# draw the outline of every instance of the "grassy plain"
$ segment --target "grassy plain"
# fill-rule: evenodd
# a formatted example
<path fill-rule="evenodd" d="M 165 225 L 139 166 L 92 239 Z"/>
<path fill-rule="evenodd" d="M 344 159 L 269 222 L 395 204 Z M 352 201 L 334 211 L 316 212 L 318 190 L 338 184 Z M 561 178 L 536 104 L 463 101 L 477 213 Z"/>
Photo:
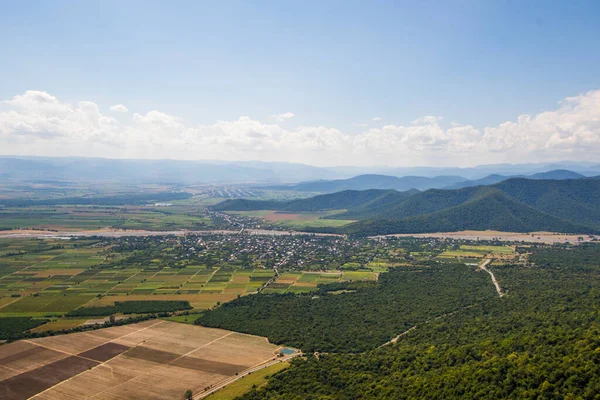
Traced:
<path fill-rule="evenodd" d="M 90 230 L 106 228 L 137 230 L 170 230 L 187 229 L 194 230 L 205 229 L 211 226 L 211 220 L 206 216 L 203 206 L 173 204 L 169 207 L 135 206 L 59 206 L 19 207 L 0 207 L 0 229 L 16 229 L 20 228 L 54 230 Z"/>
<path fill-rule="evenodd" d="M 303 271 L 296 271 L 292 272 L 286 272 L 282 274 L 270 285 L 262 292 L 267 293 L 301 293 L 313 291 L 319 284 L 323 284 L 347 281 L 373 281 L 377 279 L 377 273 L 370 271 L 329 271 L 325 272 Z"/>
<path fill-rule="evenodd" d="M 439 257 L 444 258 L 461 258 L 459 259 L 468 258 L 479 259 L 485 257 L 486 255 L 501 256 L 508 256 L 516 254 L 514 248 L 509 246 L 493 245 L 462 245 L 457 249 L 447 250 L 440 254 Z"/>

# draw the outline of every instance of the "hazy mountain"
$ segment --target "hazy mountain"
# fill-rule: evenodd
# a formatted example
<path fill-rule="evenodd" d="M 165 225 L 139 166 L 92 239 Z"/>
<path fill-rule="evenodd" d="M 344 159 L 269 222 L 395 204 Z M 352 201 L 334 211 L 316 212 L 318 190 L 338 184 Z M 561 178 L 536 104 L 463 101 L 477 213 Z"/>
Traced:
<path fill-rule="evenodd" d="M 480 166 L 462 168 L 458 167 L 424 167 L 420 166 L 410 167 L 333 167 L 329 169 L 342 175 L 353 176 L 364 174 L 381 174 L 393 176 L 414 176 L 433 177 L 442 175 L 446 175 L 462 176 L 469 180 L 478 179 L 494 174 L 508 176 L 524 176 L 554 170 L 568 170 L 582 173 L 587 176 L 596 175 L 600 175 L 600 166 L 593 163 L 583 162 L 562 161 L 553 163 L 501 164 L 479 165 Z"/>
<path fill-rule="evenodd" d="M 463 168 L 417 167 L 320 167 L 294 163 L 250 161 L 237 162 L 213 160 L 186 161 L 176 160 L 135 160 L 71 157 L 50 157 L 0 156 L 0 179 L 16 182 L 43 180 L 48 181 L 76 181 L 83 182 L 108 181 L 130 183 L 151 183 L 190 184 L 195 183 L 272 185 L 277 184 L 293 184 L 303 182 L 314 184 L 318 180 L 350 180 L 361 175 L 371 176 L 384 175 L 388 177 L 379 179 L 374 188 L 395 188 L 401 190 L 413 188 L 428 188 L 452 185 L 460 176 L 470 180 L 479 179 L 494 174 L 506 176 L 529 175 L 560 169 L 565 169 L 589 176 L 600 174 L 600 166 L 592 163 L 576 163 L 572 162 L 529 164 L 500 164 Z M 359 182 L 351 182 L 347 185 L 357 184 L 357 186 L 340 187 L 332 190 L 355 189 L 368 189 Z M 393 181 L 387 178 L 403 177 L 405 181 Z M 434 179 L 429 182 L 425 178 Z"/>
<path fill-rule="evenodd" d="M 577 179 L 585 177 L 585 176 L 579 173 L 573 171 L 567 170 L 554 170 L 550 171 L 539 173 L 527 176 L 528 179 L 541 179 L 558 180 Z"/>
<path fill-rule="evenodd" d="M 455 189 L 483 185 L 489 185 L 501 182 L 508 179 L 513 178 L 543 179 L 558 180 L 573 179 L 577 179 L 585 177 L 585 175 L 569 170 L 553 170 L 545 172 L 528 175 L 523 175 L 511 176 L 492 174 L 480 179 L 458 182 L 445 187 L 447 189 Z"/>
<path fill-rule="evenodd" d="M 131 160 L 92 158 L 9 157 L 0 157 L 0 177 L 5 180 L 22 181 L 48 180 L 67 181 L 102 181 L 172 183 L 265 183 L 292 182 L 315 179 L 328 179 L 340 177 L 336 173 L 326 169 L 301 164 L 283 163 L 201 161 L 157 160 Z"/>
<path fill-rule="evenodd" d="M 412 176 L 398 177 L 385 175 L 371 174 L 361 175 L 348 179 L 324 181 L 303 182 L 292 186 L 280 186 L 275 188 L 305 192 L 313 192 L 330 193 L 345 190 L 389 189 L 404 191 L 412 189 L 426 189 L 444 187 L 459 182 L 465 181 L 465 178 L 458 176 L 439 176 L 431 178 L 427 177 Z"/>

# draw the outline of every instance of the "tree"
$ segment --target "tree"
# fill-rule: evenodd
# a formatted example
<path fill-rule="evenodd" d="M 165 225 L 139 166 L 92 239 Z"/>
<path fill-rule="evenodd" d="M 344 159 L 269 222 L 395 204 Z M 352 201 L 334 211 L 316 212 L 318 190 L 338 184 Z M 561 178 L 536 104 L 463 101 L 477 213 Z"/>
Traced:
<path fill-rule="evenodd" d="M 188 389 L 188 391 L 187 389 L 184 395 L 184 399 L 187 400 L 192 400 L 193 398 L 193 394 L 192 390 Z"/>

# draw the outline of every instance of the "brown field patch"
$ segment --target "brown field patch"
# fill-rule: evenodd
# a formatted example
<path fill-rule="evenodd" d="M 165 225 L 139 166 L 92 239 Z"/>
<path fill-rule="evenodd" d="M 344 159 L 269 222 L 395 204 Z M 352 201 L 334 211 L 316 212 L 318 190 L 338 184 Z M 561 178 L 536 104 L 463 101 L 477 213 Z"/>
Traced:
<path fill-rule="evenodd" d="M 217 361 L 213 361 L 195 357 L 183 357 L 174 361 L 172 365 L 183 368 L 223 375 L 233 375 L 246 369 L 247 366 L 225 363 Z"/>
<path fill-rule="evenodd" d="M 81 357 L 92 359 L 97 361 L 104 362 L 120 354 L 121 354 L 130 349 L 130 347 L 111 342 L 110 342 L 87 351 L 79 354 L 80 358 Z"/>
<path fill-rule="evenodd" d="M 0 382 L 0 399 L 26 399 L 57 384 L 94 366 L 99 364 L 89 360 L 74 356 L 70 356 L 35 369 L 18 375 L 13 376 Z"/>
<path fill-rule="evenodd" d="M 72 354 L 80 353 L 101 345 L 105 342 L 104 340 L 90 336 L 83 332 L 66 335 L 61 335 L 29 340 L 32 343 L 37 344 L 54 350 Z"/>
<path fill-rule="evenodd" d="M 1 381 L 15 375 L 19 374 L 20 372 L 16 370 L 12 369 L 10 369 L 1 365 L 0 366 L 0 381 Z"/>
<path fill-rule="evenodd" d="M 7 344 L 0 347 L 0 365 L 12 370 L 23 372 L 34 369 L 47 363 L 55 361 L 66 356 L 64 353 L 41 347 L 27 342 L 19 341 L 13 343 Z"/>
<path fill-rule="evenodd" d="M 134 358 L 152 362 L 162 364 L 168 364 L 176 359 L 181 356 L 175 353 L 163 351 L 153 349 L 142 346 L 139 346 L 134 348 L 127 352 L 124 356 L 130 358 Z"/>
<path fill-rule="evenodd" d="M 81 399 L 92 397 L 99 400 L 144 399 L 169 399 L 180 397 L 188 388 L 197 393 L 251 367 L 274 358 L 278 347 L 269 343 L 265 338 L 228 331 L 166 321 L 153 320 L 141 323 L 72 334 L 11 343 L 0 347 L 0 398 L 9 400 L 33 397 L 38 400 Z M 18 366 L 22 369 L 11 369 L 11 365 Z"/>

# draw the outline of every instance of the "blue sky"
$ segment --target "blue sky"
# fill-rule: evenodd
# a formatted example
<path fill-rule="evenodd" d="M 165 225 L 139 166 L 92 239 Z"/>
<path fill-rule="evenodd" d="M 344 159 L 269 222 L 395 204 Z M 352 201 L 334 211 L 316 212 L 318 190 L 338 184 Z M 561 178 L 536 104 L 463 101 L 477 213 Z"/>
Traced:
<path fill-rule="evenodd" d="M 124 104 L 130 113 L 145 116 L 152 110 L 184 120 L 186 127 L 211 126 L 218 121 L 237 121 L 241 116 L 294 133 L 302 127 L 334 129 L 351 136 L 388 125 L 404 127 L 425 116 L 444 117 L 435 123 L 444 131 L 455 121 L 478 130 L 483 137 L 485 128 L 497 128 L 506 121 L 516 122 L 519 116 L 558 110 L 558 101 L 600 89 L 600 1 L 420 1 L 267 1 L 168 2 L 142 1 L 24 1 L 2 2 L 0 13 L 0 76 L 0 100 L 8 101 L 28 90 L 44 92 L 73 107 L 81 101 L 93 101 L 106 116 L 111 105 Z M 235 155 L 244 159 L 270 158 L 264 145 L 248 144 L 253 151 Z M 575 153 L 541 154 L 541 158 L 581 156 Z M 272 114 L 293 113 L 295 117 L 274 122 Z M 159 151 L 139 155 L 129 151 L 128 156 L 160 157 Z M 377 151 L 373 149 L 368 157 L 369 163 L 378 162 Z M 320 155 L 311 155 L 300 161 L 318 163 Z M 120 115 L 121 133 L 131 123 Z M 429 163 L 431 155 L 423 155 L 421 162 Z M 26 151 L 14 144 L 14 153 Z M 17 135 L 6 129 L 4 135 Z M 259 129 L 259 135 L 272 135 Z"/>

